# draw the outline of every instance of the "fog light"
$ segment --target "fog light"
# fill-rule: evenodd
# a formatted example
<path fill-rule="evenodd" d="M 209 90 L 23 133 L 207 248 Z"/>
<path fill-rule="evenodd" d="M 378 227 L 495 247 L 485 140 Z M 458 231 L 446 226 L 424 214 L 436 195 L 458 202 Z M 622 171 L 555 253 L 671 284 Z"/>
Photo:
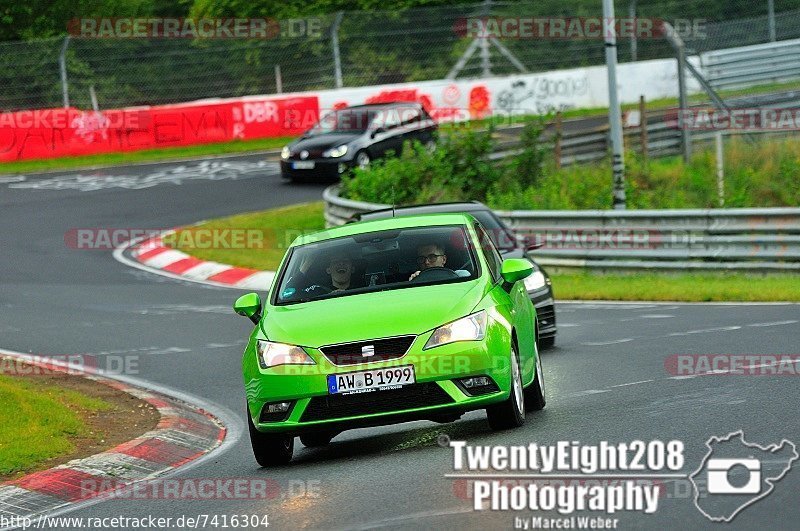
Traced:
<path fill-rule="evenodd" d="M 344 173 L 347 169 L 347 165 L 344 163 L 339 163 L 337 167 L 337 170 L 339 174 L 340 174 Z"/>
<path fill-rule="evenodd" d="M 262 409 L 260 417 L 260 422 L 279 422 L 284 420 L 288 417 L 294 403 L 293 401 L 284 401 L 286 402 L 267 403 Z"/>
<path fill-rule="evenodd" d="M 476 387 L 481 387 L 489 385 L 490 381 L 488 377 L 483 376 L 481 377 L 469 378 L 462 380 L 463 384 L 465 388 L 470 389 Z"/>
<path fill-rule="evenodd" d="M 495 382 L 489 376 L 477 376 L 460 379 L 455 381 L 464 393 L 470 396 L 477 396 L 491 393 L 499 391 L 499 388 Z"/>

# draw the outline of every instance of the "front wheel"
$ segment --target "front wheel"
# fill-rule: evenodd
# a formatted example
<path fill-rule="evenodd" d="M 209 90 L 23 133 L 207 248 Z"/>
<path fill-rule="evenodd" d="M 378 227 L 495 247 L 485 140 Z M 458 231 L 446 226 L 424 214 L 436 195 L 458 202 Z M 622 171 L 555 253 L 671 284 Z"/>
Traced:
<path fill-rule="evenodd" d="M 544 338 L 540 338 L 539 343 L 541 349 L 549 349 L 555 347 L 556 337 L 554 336 Z"/>
<path fill-rule="evenodd" d="M 355 160 L 356 164 L 359 168 L 363 169 L 367 169 L 369 166 L 371 161 L 369 156 L 367 152 L 362 151 L 357 154 Z"/>
<path fill-rule="evenodd" d="M 255 427 L 248 411 L 247 414 L 250 438 L 253 452 L 257 463 L 262 467 L 276 466 L 288 464 L 291 460 L 293 456 L 294 444 L 294 437 L 280 434 L 268 434 L 259 432 Z"/>
<path fill-rule="evenodd" d="M 511 390 L 508 399 L 498 404 L 493 405 L 487 408 L 487 416 L 489 424 L 492 430 L 497 431 L 520 427 L 525 422 L 525 404 L 522 377 L 519 362 L 519 358 L 514 345 L 512 344 L 510 359 L 511 371 Z"/>

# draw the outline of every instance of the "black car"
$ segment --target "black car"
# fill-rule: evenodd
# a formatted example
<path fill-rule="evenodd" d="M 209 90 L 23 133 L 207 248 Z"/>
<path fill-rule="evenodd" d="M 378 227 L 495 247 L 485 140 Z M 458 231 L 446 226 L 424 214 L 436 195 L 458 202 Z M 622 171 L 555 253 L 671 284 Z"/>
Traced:
<path fill-rule="evenodd" d="M 544 269 L 528 256 L 528 252 L 536 247 L 524 237 L 517 235 L 487 206 L 479 202 L 448 203 L 421 205 L 383 209 L 355 215 L 351 222 L 389 218 L 394 216 L 432 213 L 447 213 L 466 212 L 476 218 L 489 234 L 493 242 L 504 258 L 526 258 L 532 262 L 535 272 L 525 280 L 526 289 L 537 311 L 539 342 L 541 348 L 550 348 L 554 346 L 557 332 L 555 310 L 555 304 L 551 281 Z"/>
<path fill-rule="evenodd" d="M 322 117 L 319 122 L 301 137 L 283 148 L 281 155 L 281 173 L 283 178 L 288 180 L 325 179 L 335 179 L 355 166 L 366 167 L 374 160 L 392 152 L 399 155 L 405 141 L 418 141 L 430 149 L 435 148 L 436 123 L 418 102 L 398 102 L 355 106 L 330 112 Z"/>

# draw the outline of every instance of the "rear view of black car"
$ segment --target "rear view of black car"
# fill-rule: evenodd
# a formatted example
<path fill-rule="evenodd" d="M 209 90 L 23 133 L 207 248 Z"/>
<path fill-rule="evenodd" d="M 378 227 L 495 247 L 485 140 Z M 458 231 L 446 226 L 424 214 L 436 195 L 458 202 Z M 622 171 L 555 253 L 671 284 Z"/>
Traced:
<path fill-rule="evenodd" d="M 430 117 L 421 104 L 413 102 L 398 102 L 355 106 L 330 112 L 322 117 L 319 122 L 301 137 L 283 148 L 281 155 L 281 173 L 283 178 L 293 181 L 312 180 L 335 180 L 355 166 L 366 167 L 374 160 L 385 156 L 390 152 L 400 155 L 405 141 L 417 141 L 433 150 L 437 126 L 435 121 Z"/>
<path fill-rule="evenodd" d="M 447 203 L 411 206 L 378 210 L 357 215 L 352 221 L 364 221 L 387 218 L 395 216 L 431 213 L 448 213 L 465 212 L 477 219 L 487 232 L 503 258 L 527 258 L 533 265 L 535 272 L 525 280 L 525 286 L 537 312 L 537 317 L 539 344 L 541 348 L 550 348 L 554 346 L 557 332 L 554 297 L 550 278 L 542 267 L 527 255 L 532 246 L 526 239 L 517 235 L 487 206 L 477 201 L 465 203 Z"/>

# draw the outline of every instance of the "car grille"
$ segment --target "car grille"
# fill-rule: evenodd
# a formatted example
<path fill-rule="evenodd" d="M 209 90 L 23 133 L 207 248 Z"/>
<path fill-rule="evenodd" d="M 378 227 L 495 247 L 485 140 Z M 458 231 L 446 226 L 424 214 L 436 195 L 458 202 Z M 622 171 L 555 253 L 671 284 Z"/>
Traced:
<path fill-rule="evenodd" d="M 341 366 L 385 361 L 400 358 L 408 351 L 416 336 L 411 335 L 333 345 L 321 347 L 320 350 L 326 358 L 334 364 Z M 374 354 L 366 357 L 364 348 L 372 347 Z"/>
<path fill-rule="evenodd" d="M 537 308 L 537 319 L 539 323 L 540 329 L 550 328 L 555 325 L 555 310 L 554 306 L 546 306 L 548 307 Z"/>
<path fill-rule="evenodd" d="M 318 149 L 305 149 L 309 153 L 306 159 L 301 158 L 300 153 L 305 150 L 292 151 L 290 158 L 292 160 L 299 160 L 314 159 L 321 158 L 323 153 L 326 150 L 316 148 Z"/>
<path fill-rule="evenodd" d="M 413 384 L 397 389 L 375 391 L 368 393 L 360 393 L 344 395 L 339 394 L 313 397 L 301 417 L 300 421 L 305 422 L 336 419 L 367 414 L 391 412 L 453 403 L 453 399 L 436 383 Z"/>

